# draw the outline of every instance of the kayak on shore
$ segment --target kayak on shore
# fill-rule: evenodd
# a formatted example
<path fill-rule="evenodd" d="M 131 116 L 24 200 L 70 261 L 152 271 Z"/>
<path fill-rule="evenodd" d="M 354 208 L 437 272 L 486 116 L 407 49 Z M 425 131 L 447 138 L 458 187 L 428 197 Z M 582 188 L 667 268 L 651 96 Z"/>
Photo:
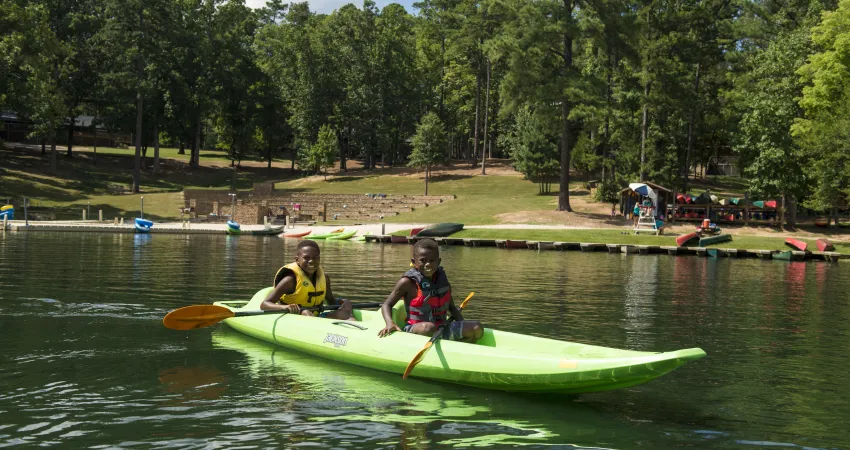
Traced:
<path fill-rule="evenodd" d="M 611 390 L 637 385 L 659 377 L 689 361 L 705 357 L 705 351 L 695 348 L 660 353 L 623 350 L 486 329 L 483 338 L 474 344 L 439 340 L 412 371 L 411 376 L 432 380 L 503 391 L 554 393 L 584 393 Z M 224 322 L 235 330 L 258 339 L 315 356 L 401 375 L 414 355 L 423 347 L 428 337 L 400 332 L 381 339 L 376 335 L 385 325 L 380 312 L 355 309 L 356 322 L 318 319 L 294 314 L 267 314 L 228 318 Z M 214 303 L 234 311 L 256 311 L 272 287 L 258 291 L 250 301 L 231 301 Z M 403 324 L 405 314 L 400 302 L 392 313 L 396 323 Z"/>

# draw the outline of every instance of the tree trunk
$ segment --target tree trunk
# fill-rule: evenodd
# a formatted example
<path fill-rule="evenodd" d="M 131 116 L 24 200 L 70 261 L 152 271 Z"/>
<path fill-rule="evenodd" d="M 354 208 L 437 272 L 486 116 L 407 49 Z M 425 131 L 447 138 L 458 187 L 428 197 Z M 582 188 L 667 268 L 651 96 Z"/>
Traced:
<path fill-rule="evenodd" d="M 269 170 L 270 172 L 272 165 L 272 146 L 270 143 L 268 146 L 268 160 L 267 167 Z"/>
<path fill-rule="evenodd" d="M 606 95 L 606 107 L 604 127 L 604 141 L 602 144 L 602 178 L 603 183 L 606 179 L 606 175 L 613 180 L 613 168 L 609 173 L 608 168 L 610 133 L 610 120 L 612 108 L 613 77 L 614 63 L 616 55 L 609 52 L 608 59 L 608 67 Z"/>
<path fill-rule="evenodd" d="M 43 136 L 41 139 L 41 154 L 44 155 L 46 154 L 46 140 Z"/>
<path fill-rule="evenodd" d="M 480 66 L 479 66 L 476 74 L 477 88 L 476 86 L 475 111 L 475 116 L 473 144 L 472 155 L 472 165 L 474 168 L 477 164 L 477 153 L 479 141 L 480 106 L 480 97 L 482 81 Z"/>
<path fill-rule="evenodd" d="M 93 165 L 97 166 L 97 132 L 95 128 L 94 132 L 93 151 Z"/>
<path fill-rule="evenodd" d="M 490 62 L 487 58 L 486 73 L 486 93 L 485 97 L 484 120 L 484 144 L 482 148 L 481 175 L 486 175 L 486 164 L 487 154 L 486 156 L 488 141 L 488 131 L 489 104 L 490 88 Z"/>
<path fill-rule="evenodd" d="M 347 127 L 344 135 L 343 142 L 342 150 L 340 154 L 340 169 L 347 172 L 347 168 L 346 159 L 348 154 L 350 137 L 349 135 L 350 127 Z"/>
<path fill-rule="evenodd" d="M 640 167 L 640 174 L 639 181 L 644 182 L 646 175 L 645 171 L 646 155 L 646 143 L 648 136 L 648 107 L 650 87 L 650 83 L 646 80 L 644 88 L 644 95 L 642 111 L 641 138 Z"/>
<path fill-rule="evenodd" d="M 685 172 L 683 192 L 687 192 L 689 179 L 688 177 L 693 144 L 694 124 L 698 102 L 698 101 L 693 102 L 691 107 L 688 128 L 688 137 L 685 164 Z M 695 90 L 695 98 L 698 99 L 700 76 L 700 63 L 696 63 Z"/>
<path fill-rule="evenodd" d="M 67 152 L 66 156 L 70 158 L 72 155 L 73 139 L 73 135 L 75 124 L 76 117 L 71 117 L 68 130 L 68 135 Z"/>
<path fill-rule="evenodd" d="M 561 119 L 562 123 L 561 152 L 561 163 L 560 174 L 558 211 L 563 211 L 572 212 L 569 199 L 570 170 L 571 160 L 571 152 L 573 144 L 571 133 L 572 131 L 569 117 L 571 110 L 570 100 L 566 95 L 561 98 Z M 563 48 L 564 74 L 568 73 L 572 65 L 572 37 L 565 33 L 563 37 Z M 571 15 L 574 9 L 574 5 L 573 0 L 564 0 L 564 4 L 568 13 Z"/>
<path fill-rule="evenodd" d="M 202 124 L 201 115 L 198 111 L 196 119 L 196 129 L 195 129 L 190 166 L 193 168 L 199 168 L 199 159 L 201 140 L 201 130 Z"/>
<path fill-rule="evenodd" d="M 132 193 L 138 193 L 140 188 L 140 160 L 142 133 L 143 109 L 143 98 L 141 86 L 143 75 L 143 62 L 141 54 L 141 46 L 139 42 L 137 50 L 140 52 L 137 58 L 137 108 L 135 149 Z M 143 30 L 143 6 L 141 6 L 139 13 L 140 20 L 139 25 L 139 31 Z"/>
<path fill-rule="evenodd" d="M 52 173 L 57 173 L 57 154 L 56 145 L 55 130 L 51 135 L 51 146 L 50 165 L 50 169 Z"/>
<path fill-rule="evenodd" d="M 178 154 L 181 155 L 185 155 L 185 142 L 181 139 L 179 146 Z"/>
<path fill-rule="evenodd" d="M 154 120 L 154 127 L 153 131 L 154 135 L 154 150 L 153 173 L 156 174 L 159 172 L 160 158 L 160 152 L 159 129 L 159 124 L 158 122 L 159 118 L 157 113 Z"/>
<path fill-rule="evenodd" d="M 430 170 L 430 166 L 426 166 L 425 177 L 425 193 L 424 195 L 428 196 L 428 187 Z"/>

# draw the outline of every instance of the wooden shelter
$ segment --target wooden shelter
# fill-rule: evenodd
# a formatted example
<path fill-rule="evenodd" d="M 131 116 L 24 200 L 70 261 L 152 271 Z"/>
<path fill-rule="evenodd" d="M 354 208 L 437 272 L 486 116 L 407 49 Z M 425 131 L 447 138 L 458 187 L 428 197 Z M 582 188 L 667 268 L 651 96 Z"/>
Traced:
<path fill-rule="evenodd" d="M 627 187 L 620 192 L 620 213 L 627 218 L 631 217 L 634 206 L 641 203 L 646 197 L 634 192 L 631 188 Z M 666 211 L 668 205 L 673 203 L 673 194 L 671 190 L 667 188 L 651 182 L 642 182 L 651 188 L 656 192 L 658 204 L 654 205 L 657 211 Z"/>

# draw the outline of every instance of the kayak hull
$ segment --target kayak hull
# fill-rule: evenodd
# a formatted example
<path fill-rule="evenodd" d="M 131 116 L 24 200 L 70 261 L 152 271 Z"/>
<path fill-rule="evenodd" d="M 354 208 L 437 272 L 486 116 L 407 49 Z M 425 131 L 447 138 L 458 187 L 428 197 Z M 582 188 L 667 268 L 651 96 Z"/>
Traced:
<path fill-rule="evenodd" d="M 698 238 L 698 234 L 695 232 L 694 232 L 678 236 L 676 239 L 677 246 L 681 246 L 680 247 L 684 246 L 688 243 L 697 238 Z"/>
<path fill-rule="evenodd" d="M 269 229 L 251 231 L 251 234 L 257 236 L 262 236 L 266 235 L 275 236 L 283 232 L 283 226 L 279 226 L 277 227 L 273 227 Z"/>
<path fill-rule="evenodd" d="M 328 236 L 325 240 L 345 240 L 349 239 L 355 235 L 357 231 L 356 229 L 349 231 L 340 233 L 332 236 Z"/>
<path fill-rule="evenodd" d="M 708 245 L 729 241 L 732 239 L 732 235 L 728 234 L 721 234 L 719 235 L 701 238 L 699 241 L 699 246 L 704 247 Z"/>
<path fill-rule="evenodd" d="M 313 231 L 311 230 L 308 231 L 299 233 L 289 233 L 282 235 L 286 238 L 298 238 L 303 237 L 308 235 Z"/>
<path fill-rule="evenodd" d="M 796 239 L 790 238 L 785 239 L 785 244 L 797 250 L 802 251 L 806 251 L 807 249 L 808 244 L 802 241 Z"/>
<path fill-rule="evenodd" d="M 819 251 L 834 251 L 835 249 L 834 245 L 833 244 L 830 240 L 821 238 L 816 241 L 816 244 Z"/>
<path fill-rule="evenodd" d="M 629 351 L 555 340 L 487 329 L 477 345 L 443 340 L 438 341 L 411 373 L 414 377 L 502 391 L 565 393 L 577 394 L 623 388 L 643 383 L 659 377 L 689 361 L 705 357 L 705 352 L 697 348 L 661 353 Z M 225 323 L 237 331 L 261 340 L 315 356 L 401 375 L 412 357 L 427 343 L 427 337 L 407 333 L 397 332 L 385 338 L 377 338 L 377 332 L 385 326 L 379 311 L 354 310 L 359 322 L 342 321 L 287 314 L 260 315 L 226 319 Z M 236 310 L 243 305 L 245 310 L 256 310 L 271 287 L 258 292 L 250 302 L 220 302 L 216 304 Z M 393 310 L 396 321 L 403 322 L 404 312 L 403 307 Z"/>
<path fill-rule="evenodd" d="M 422 237 L 443 237 L 448 236 L 463 229 L 464 225 L 457 223 L 440 223 L 428 227 L 418 232 L 415 236 Z"/>

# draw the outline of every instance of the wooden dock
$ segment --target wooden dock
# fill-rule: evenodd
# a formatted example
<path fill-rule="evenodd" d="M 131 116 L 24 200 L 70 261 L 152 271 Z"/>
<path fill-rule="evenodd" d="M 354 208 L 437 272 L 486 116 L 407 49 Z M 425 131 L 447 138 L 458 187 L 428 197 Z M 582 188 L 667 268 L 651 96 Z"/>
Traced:
<path fill-rule="evenodd" d="M 507 249 L 519 249 L 569 251 L 581 251 L 585 252 L 604 251 L 608 253 L 615 253 L 649 255 L 664 254 L 673 256 L 696 255 L 704 257 L 757 257 L 763 259 L 772 260 L 772 254 L 780 250 L 752 250 L 728 248 L 663 246 L 647 245 L 594 243 L 537 241 L 467 238 L 438 237 L 433 239 L 440 245 L 446 245 L 474 247 L 493 247 Z M 850 256 L 836 252 L 804 252 L 794 251 L 793 256 L 794 260 L 806 260 L 836 262 L 842 259 L 850 259 Z M 366 242 L 380 243 L 390 243 L 392 237 L 379 235 L 365 235 Z M 409 237 L 406 243 L 413 243 L 421 238 Z"/>

